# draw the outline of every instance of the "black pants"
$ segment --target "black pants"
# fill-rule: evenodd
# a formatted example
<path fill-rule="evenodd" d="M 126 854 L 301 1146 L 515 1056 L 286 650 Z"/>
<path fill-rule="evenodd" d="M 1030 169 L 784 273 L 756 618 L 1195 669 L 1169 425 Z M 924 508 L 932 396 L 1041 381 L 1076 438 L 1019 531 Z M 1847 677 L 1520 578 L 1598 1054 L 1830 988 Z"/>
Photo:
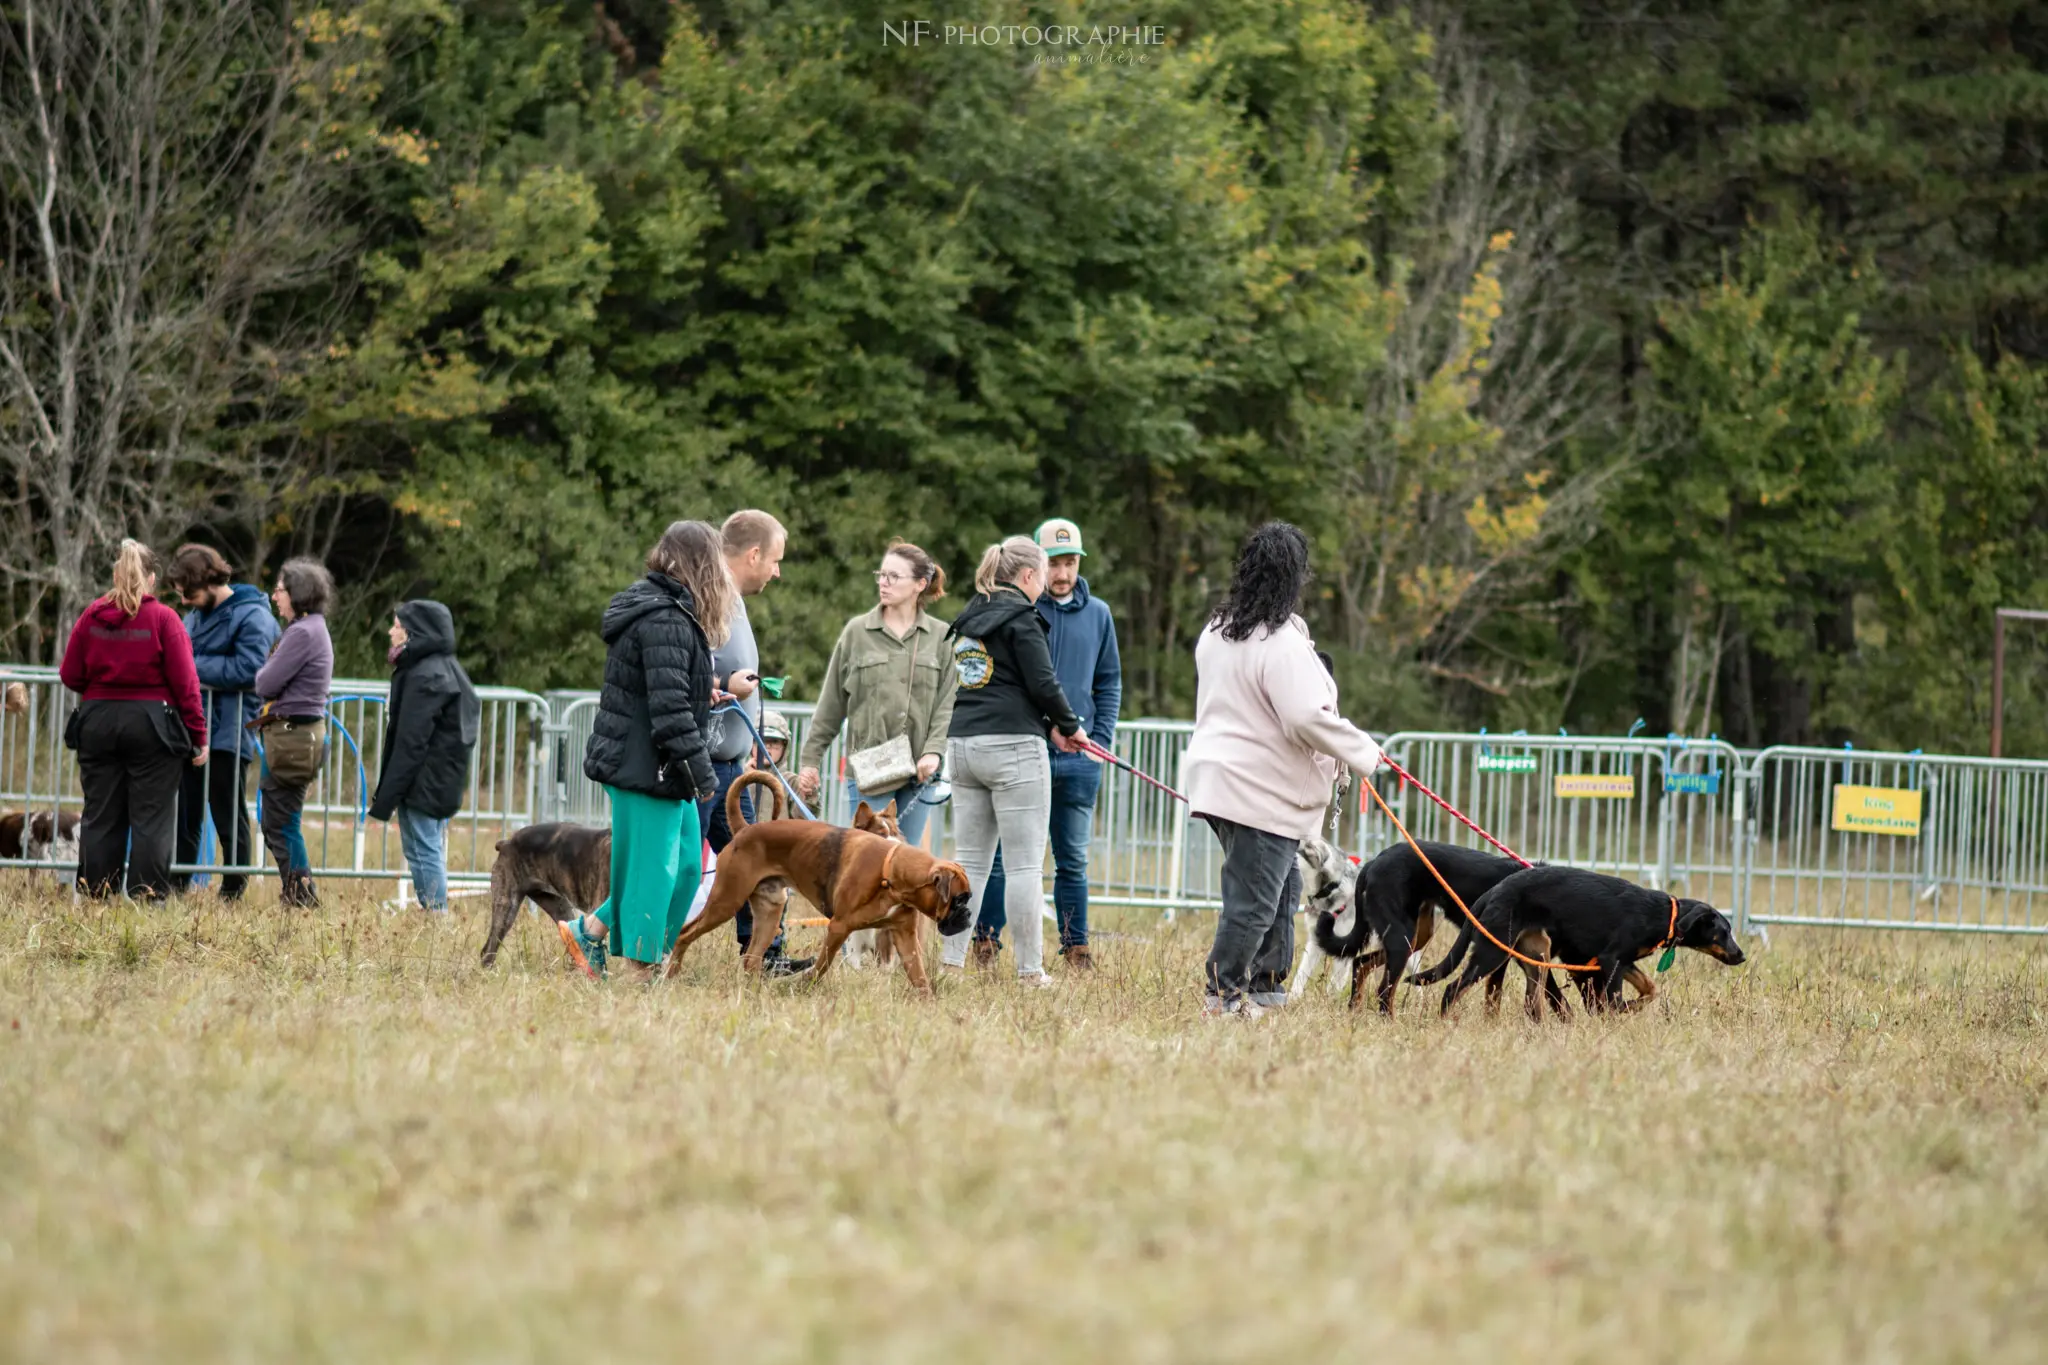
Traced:
<path fill-rule="evenodd" d="M 309 852 L 302 833 L 301 818 L 308 784 L 288 784 L 266 771 L 258 783 L 263 798 L 261 824 L 264 841 L 279 872 L 305 871 L 310 868 Z"/>
<path fill-rule="evenodd" d="M 177 847 L 177 861 L 183 865 L 197 862 L 205 819 L 209 806 L 217 839 L 213 862 L 225 865 L 247 865 L 253 850 L 246 799 L 246 776 L 255 760 L 242 760 L 234 751 L 213 749 L 204 769 L 185 764 L 180 790 Z M 243 893 L 247 881 L 244 875 L 216 873 L 221 899 L 236 899 Z M 179 892 L 189 889 L 190 877 L 182 874 L 176 879 Z"/>
<path fill-rule="evenodd" d="M 1221 876 L 1222 907 L 1206 969 L 1206 993 L 1227 1002 L 1250 994 L 1261 1003 L 1283 1004 L 1286 979 L 1293 957 L 1293 913 L 1300 894 L 1299 842 L 1213 816 L 1207 818 L 1225 853 Z"/>
<path fill-rule="evenodd" d="M 79 880 L 87 895 L 106 897 L 122 889 L 122 871 L 126 865 L 125 891 L 132 896 L 162 899 L 172 891 L 170 868 L 176 833 L 176 804 L 181 771 L 189 759 L 170 750 L 159 724 L 162 702 L 96 700 L 88 703 L 80 722 L 78 758 L 84 808 L 81 822 Z"/>

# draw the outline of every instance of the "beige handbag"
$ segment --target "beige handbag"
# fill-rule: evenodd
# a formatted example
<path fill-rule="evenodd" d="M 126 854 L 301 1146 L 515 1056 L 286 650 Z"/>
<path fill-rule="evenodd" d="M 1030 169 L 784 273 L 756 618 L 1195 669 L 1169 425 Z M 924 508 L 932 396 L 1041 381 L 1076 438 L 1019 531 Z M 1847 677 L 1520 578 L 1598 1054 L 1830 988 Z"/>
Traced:
<path fill-rule="evenodd" d="M 865 795 L 897 791 L 917 777 L 917 761 L 908 739 L 908 711 L 914 692 L 916 655 L 921 632 L 914 629 L 903 719 L 903 732 L 881 743 L 849 754 L 846 761 L 848 773 L 857 789 Z"/>

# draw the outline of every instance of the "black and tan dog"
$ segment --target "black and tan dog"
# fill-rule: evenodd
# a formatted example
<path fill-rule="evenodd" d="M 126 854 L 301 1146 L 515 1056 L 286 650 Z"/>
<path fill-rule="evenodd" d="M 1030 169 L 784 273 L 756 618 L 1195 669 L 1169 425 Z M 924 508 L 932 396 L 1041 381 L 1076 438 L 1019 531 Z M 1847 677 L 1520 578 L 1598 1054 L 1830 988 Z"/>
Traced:
<path fill-rule="evenodd" d="M 1423 841 L 1420 848 L 1457 894 L 1455 901 L 1415 850 L 1405 840 L 1386 849 L 1366 863 L 1356 879 L 1355 908 L 1347 932 L 1341 930 L 1336 917 L 1327 911 L 1318 916 L 1314 932 L 1319 946 L 1332 957 L 1353 959 L 1350 1005 L 1355 1009 L 1361 1002 L 1365 977 L 1375 967 L 1385 965 L 1377 993 L 1380 1012 L 1391 1014 L 1399 977 L 1433 936 L 1436 910 L 1463 925 L 1458 899 L 1469 906 L 1522 867 L 1512 859 L 1454 845 Z M 1376 936 L 1379 949 L 1366 951 Z"/>
<path fill-rule="evenodd" d="M 1592 963 L 1580 988 L 1592 1009 L 1624 1009 L 1623 982 L 1635 979 L 1641 991 L 1649 982 L 1632 964 L 1668 947 L 1687 947 L 1733 966 L 1746 960 L 1727 917 L 1707 903 L 1652 890 L 1605 874 L 1567 867 L 1535 867 L 1515 873 L 1469 905 L 1488 934 L 1464 933 L 1444 962 L 1424 976 L 1443 976 L 1470 950 L 1462 973 L 1444 993 L 1440 1008 L 1446 1014 L 1465 990 L 1503 970 L 1510 958 L 1494 941 L 1517 944 L 1518 951 L 1570 963 Z M 1545 971 L 1545 991 L 1555 1004 L 1559 996 Z M 1524 965 L 1531 977 L 1532 1003 L 1537 969 Z"/>
<path fill-rule="evenodd" d="M 704 911 L 683 929 L 665 963 L 664 974 L 673 975 L 690 944 L 732 919 L 762 884 L 780 877 L 829 917 L 825 940 L 809 976 L 822 978 L 851 932 L 880 926 L 889 930 L 913 986 L 921 992 L 931 991 L 922 956 L 916 949 L 915 918 L 921 914 L 936 921 L 941 934 L 961 933 L 972 921 L 971 896 L 967 876 L 959 864 L 938 859 L 920 849 L 863 830 L 843 829 L 813 821 L 783 820 L 754 824 L 739 830 L 721 854 L 717 876 Z M 780 907 L 765 916 L 756 904 L 753 934 L 744 957 L 748 971 L 759 973 L 766 948 L 782 925 Z"/>

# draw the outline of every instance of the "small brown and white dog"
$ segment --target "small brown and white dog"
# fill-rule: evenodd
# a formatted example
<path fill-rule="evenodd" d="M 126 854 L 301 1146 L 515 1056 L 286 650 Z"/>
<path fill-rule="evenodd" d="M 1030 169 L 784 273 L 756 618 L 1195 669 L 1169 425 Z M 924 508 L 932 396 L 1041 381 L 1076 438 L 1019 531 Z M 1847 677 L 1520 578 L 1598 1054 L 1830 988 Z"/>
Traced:
<path fill-rule="evenodd" d="M 79 814 L 72 812 L 37 811 L 32 813 L 12 812 L 0 816 L 0 858 L 21 859 L 33 862 L 53 862 L 76 865 L 79 855 Z M 61 869 L 46 869 L 57 881 L 64 882 L 70 879 Z"/>

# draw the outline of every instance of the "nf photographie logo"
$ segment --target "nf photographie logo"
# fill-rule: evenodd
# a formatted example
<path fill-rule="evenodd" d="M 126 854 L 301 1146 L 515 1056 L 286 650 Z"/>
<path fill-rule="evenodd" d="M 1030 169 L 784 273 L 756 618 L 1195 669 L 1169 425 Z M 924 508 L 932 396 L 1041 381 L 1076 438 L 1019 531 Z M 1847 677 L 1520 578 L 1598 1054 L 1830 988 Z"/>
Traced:
<path fill-rule="evenodd" d="M 922 19 L 908 19 L 896 22 L 882 21 L 882 45 L 917 47 L 927 45 L 995 47 L 1058 48 L 1075 50 L 1156 47 L 1166 43 L 1166 30 L 1164 25 L 1129 26 L 1049 25 L 951 23 Z"/>

